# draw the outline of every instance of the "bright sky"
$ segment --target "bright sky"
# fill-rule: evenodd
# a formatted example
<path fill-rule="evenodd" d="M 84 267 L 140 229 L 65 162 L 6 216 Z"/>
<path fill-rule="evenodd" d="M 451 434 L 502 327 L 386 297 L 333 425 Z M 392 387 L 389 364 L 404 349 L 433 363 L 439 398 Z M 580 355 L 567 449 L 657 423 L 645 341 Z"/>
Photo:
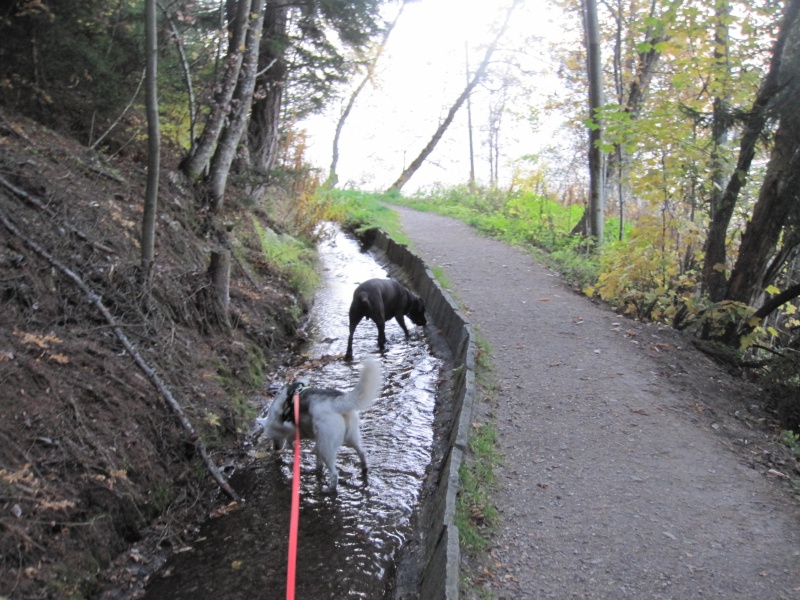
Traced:
<path fill-rule="evenodd" d="M 406 7 L 378 64 L 375 86 L 369 85 L 362 91 L 344 129 L 340 143 L 339 184 L 377 192 L 387 189 L 424 147 L 466 84 L 465 63 L 465 42 L 469 41 L 471 68 L 476 68 L 505 13 L 509 0 L 421 0 Z M 500 47 L 522 57 L 527 69 L 538 71 L 536 76 L 527 78 L 528 89 L 517 94 L 514 105 L 517 115 L 505 114 L 501 130 L 500 180 L 507 181 L 511 174 L 510 162 L 552 140 L 552 131 L 535 133 L 527 118 L 530 106 L 542 104 L 545 94 L 557 84 L 553 67 L 547 64 L 547 47 L 532 37 L 552 38 L 560 32 L 547 0 L 528 0 L 514 14 L 511 27 Z M 450 185 L 467 182 L 469 173 L 466 102 L 443 139 L 403 191 L 407 194 L 436 183 Z M 326 113 L 314 117 L 306 123 L 310 145 L 307 157 L 326 174 L 330 165 L 333 134 L 343 103 L 349 96 L 349 91 L 343 102 L 332 105 Z M 474 141 L 476 157 L 476 177 L 480 183 L 489 183 L 489 169 L 486 126 L 488 121 L 489 90 L 479 86 L 472 99 Z M 493 61 L 509 56 L 509 52 L 496 52 Z M 387 19 L 391 20 L 397 12 L 388 12 Z M 498 73 L 503 68 L 498 64 L 494 69 Z"/>

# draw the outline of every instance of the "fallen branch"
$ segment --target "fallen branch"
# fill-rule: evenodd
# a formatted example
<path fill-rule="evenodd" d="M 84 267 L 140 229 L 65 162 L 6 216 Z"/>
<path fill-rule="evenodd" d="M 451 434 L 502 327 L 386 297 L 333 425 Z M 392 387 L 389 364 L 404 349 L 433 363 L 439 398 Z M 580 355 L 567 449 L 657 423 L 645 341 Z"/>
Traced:
<path fill-rule="evenodd" d="M 17 229 L 4 212 L 0 210 L 0 219 L 7 230 L 20 239 L 32 250 L 47 261 L 75 284 L 80 289 L 103 316 L 122 345 L 143 373 L 148 377 L 177 417 L 207 468 L 220 487 L 229 497 L 238 502 L 242 501 L 241 497 L 235 492 L 224 478 L 211 459 L 204 444 L 183 410 L 165 383 L 143 358 L 130 340 L 121 329 L 112 315 L 102 302 L 102 298 L 97 294 L 75 273 L 52 256 L 36 243 Z"/>

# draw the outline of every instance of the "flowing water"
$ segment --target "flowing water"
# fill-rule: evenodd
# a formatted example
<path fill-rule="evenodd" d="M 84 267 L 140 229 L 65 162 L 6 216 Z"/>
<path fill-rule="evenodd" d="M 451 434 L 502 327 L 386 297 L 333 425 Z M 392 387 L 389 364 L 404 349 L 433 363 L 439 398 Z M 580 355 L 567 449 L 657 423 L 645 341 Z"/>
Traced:
<path fill-rule="evenodd" d="M 366 481 L 362 478 L 357 457 L 350 448 L 341 449 L 337 463 L 340 475 L 338 493 L 325 495 L 321 490 L 324 483 L 314 472 L 313 442 L 303 441 L 296 593 L 300 599 L 387 598 L 398 551 L 409 535 L 411 518 L 431 455 L 436 388 L 442 366 L 441 361 L 433 356 L 422 328 L 409 324 L 410 340 L 393 320 L 386 325 L 387 347 L 381 359 L 385 384 L 379 401 L 362 415 L 361 431 L 370 469 Z M 241 508 L 207 522 L 190 548 L 174 554 L 147 588 L 146 599 L 242 598 L 277 599 L 285 597 L 292 470 L 292 449 L 275 454 L 263 437 L 253 446 L 251 464 L 231 478 L 231 484 L 247 501 Z M 358 243 L 333 227 L 319 247 L 324 282 L 315 300 L 308 327 L 311 341 L 306 349 L 309 368 L 296 374 L 308 375 L 313 386 L 350 389 L 358 378 L 360 360 L 377 352 L 377 331 L 372 321 L 362 321 L 355 333 L 353 364 L 328 358 L 345 352 L 348 332 L 348 310 L 354 288 L 364 280 L 387 275 L 369 254 L 360 252 Z"/>

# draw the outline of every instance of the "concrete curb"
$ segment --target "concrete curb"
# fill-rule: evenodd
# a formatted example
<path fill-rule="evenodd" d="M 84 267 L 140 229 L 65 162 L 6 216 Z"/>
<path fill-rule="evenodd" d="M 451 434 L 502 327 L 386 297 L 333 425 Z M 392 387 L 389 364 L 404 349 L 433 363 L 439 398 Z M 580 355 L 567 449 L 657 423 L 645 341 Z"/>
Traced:
<path fill-rule="evenodd" d="M 419 586 L 419 598 L 457 600 L 459 596 L 460 551 L 458 530 L 455 524 L 456 499 L 459 488 L 459 470 L 467 446 L 475 394 L 475 345 L 470 324 L 460 313 L 455 302 L 439 285 L 422 259 L 412 253 L 406 245 L 398 244 L 380 229 L 372 229 L 363 237 L 367 246 L 384 254 L 387 260 L 401 270 L 407 282 L 425 302 L 426 314 L 439 329 L 453 355 L 453 416 L 447 433 L 448 451 L 444 458 L 436 493 L 432 501 L 435 506 L 432 526 L 426 538 L 424 571 Z"/>

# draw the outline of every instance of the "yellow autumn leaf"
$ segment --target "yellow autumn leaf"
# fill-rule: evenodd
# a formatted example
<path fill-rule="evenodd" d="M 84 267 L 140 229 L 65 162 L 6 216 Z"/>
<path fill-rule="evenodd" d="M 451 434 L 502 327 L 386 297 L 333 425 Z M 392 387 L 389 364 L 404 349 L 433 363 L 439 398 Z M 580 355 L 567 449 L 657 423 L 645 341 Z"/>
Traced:
<path fill-rule="evenodd" d="M 713 267 L 714 270 L 718 272 L 724 272 L 725 270 L 725 265 L 722 263 L 716 263 Z"/>
<path fill-rule="evenodd" d="M 771 295 L 779 294 L 780 293 L 780 289 L 773 285 L 769 285 L 765 290 L 765 292 Z"/>
<path fill-rule="evenodd" d="M 60 364 L 65 365 L 63 364 L 68 364 L 70 361 L 68 357 L 62 354 L 51 354 L 50 359 L 55 361 Z"/>

